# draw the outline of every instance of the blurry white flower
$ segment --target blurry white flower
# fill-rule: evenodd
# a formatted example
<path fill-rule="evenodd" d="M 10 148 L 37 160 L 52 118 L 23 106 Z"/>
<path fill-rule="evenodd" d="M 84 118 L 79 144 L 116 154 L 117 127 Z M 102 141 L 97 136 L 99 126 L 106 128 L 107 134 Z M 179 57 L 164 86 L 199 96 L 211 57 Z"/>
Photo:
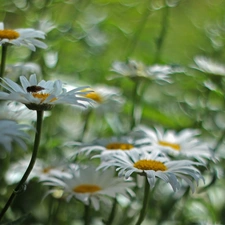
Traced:
<path fill-rule="evenodd" d="M 25 46 L 29 48 L 30 50 L 35 51 L 36 49 L 36 47 L 43 48 L 47 48 L 47 45 L 38 39 L 45 39 L 45 33 L 41 31 L 30 28 L 22 29 L 17 29 L 13 30 L 9 29 L 4 29 L 4 25 L 1 21 L 0 26 L 0 46 L 6 44 L 10 44 L 18 46 Z"/>
<path fill-rule="evenodd" d="M 35 73 L 38 77 L 41 73 L 41 68 L 38 64 L 30 62 L 26 62 L 28 63 L 18 63 L 11 65 L 7 65 L 6 68 L 5 73 L 5 77 L 15 80 L 22 74 L 26 77 L 30 76 L 30 75 Z"/>
<path fill-rule="evenodd" d="M 50 52 L 46 52 L 44 55 L 44 58 L 46 66 L 49 68 L 53 68 L 57 65 L 58 59 L 58 52 L 54 51 L 48 51 Z"/>
<path fill-rule="evenodd" d="M 211 74 L 209 75 L 214 75 L 225 76 L 225 65 L 218 63 L 211 59 L 204 56 L 196 56 L 194 59 L 195 65 L 192 65 L 191 67 L 204 73 Z"/>
<path fill-rule="evenodd" d="M 116 167 L 116 170 L 119 171 L 119 176 L 124 176 L 127 180 L 133 173 L 137 173 L 141 175 L 146 175 L 146 176 L 150 185 L 152 189 L 155 185 L 157 179 L 155 178 L 160 178 L 171 185 L 174 191 L 178 190 L 180 188 L 180 184 L 178 178 L 185 180 L 192 190 L 193 193 L 195 189 L 192 179 L 193 179 L 198 183 L 199 180 L 203 178 L 197 168 L 193 167 L 198 163 L 188 160 L 178 160 L 170 161 L 159 151 L 155 151 L 148 153 L 144 151 L 134 150 L 135 151 L 120 152 L 116 155 L 111 155 L 111 160 L 106 162 L 102 162 L 98 169 L 107 169 L 110 167 Z"/>
<path fill-rule="evenodd" d="M 50 32 L 51 31 L 55 28 L 57 27 L 55 23 L 54 25 L 54 22 L 47 18 L 43 18 L 45 19 L 42 19 L 36 22 L 38 22 L 38 29 L 46 33 Z"/>
<path fill-rule="evenodd" d="M 14 121 L 10 120 L 0 120 L 0 144 L 5 150 L 10 151 L 12 150 L 12 145 L 13 143 L 17 143 L 21 147 L 24 149 L 28 149 L 27 148 L 25 141 L 25 140 L 29 140 L 30 136 L 23 131 L 25 129 L 30 129 L 31 127 L 27 125 L 18 124 Z"/>
<path fill-rule="evenodd" d="M 197 136 L 200 134 L 199 131 L 191 129 L 185 129 L 179 132 L 175 132 L 174 130 L 169 130 L 165 131 L 164 129 L 160 127 L 152 129 L 145 126 L 140 126 L 135 129 L 138 134 L 144 138 L 139 142 L 143 144 L 148 142 L 152 146 L 157 148 L 166 153 L 173 156 L 182 156 L 182 157 L 195 159 L 201 162 L 205 162 L 205 159 L 213 159 L 213 155 L 208 146 L 204 143 L 199 140 Z M 148 149 L 148 147 L 145 148 Z"/>
<path fill-rule="evenodd" d="M 116 154 L 121 151 L 129 151 L 133 150 L 137 148 L 135 142 L 135 140 L 128 136 L 122 136 L 118 137 L 115 137 L 98 139 L 89 144 L 84 144 L 80 146 L 79 147 L 77 154 L 82 153 L 86 153 L 84 154 L 89 155 L 93 152 L 98 153 L 98 157 L 100 156 L 102 160 L 109 160 L 111 155 L 114 154 Z M 71 145 L 73 145 L 73 142 L 71 142 Z"/>
<path fill-rule="evenodd" d="M 17 101 L 22 103 L 26 105 L 29 109 L 34 110 L 49 110 L 56 104 L 67 104 L 83 106 L 82 102 L 90 102 L 90 99 L 80 96 L 80 92 L 88 87 L 82 87 L 74 89 L 68 92 L 62 87 L 62 83 L 60 80 L 52 81 L 46 81 L 42 80 L 38 82 L 35 74 L 30 76 L 29 81 L 25 76 L 20 76 L 21 86 L 11 80 L 7 78 L 2 79 L 3 83 L 0 84 L 3 87 L 11 93 L 5 92 L 0 92 L 0 99 L 4 100 L 8 100 Z"/>
<path fill-rule="evenodd" d="M 50 177 L 57 176 L 66 177 L 70 177 L 71 175 L 67 171 L 67 165 L 58 161 L 49 163 L 45 162 L 40 159 L 37 159 L 33 168 L 27 180 L 28 181 L 34 178 L 36 178 L 40 181 L 48 179 Z M 5 175 L 5 180 L 6 180 L 8 184 L 18 183 L 21 179 L 29 164 L 30 160 L 30 156 L 28 156 L 11 164 L 8 170 Z"/>
<path fill-rule="evenodd" d="M 8 102 L 2 102 L 0 105 L 0 119 L 6 119 L 20 121 L 20 122 L 29 124 L 34 121 L 36 121 L 37 117 L 36 112 L 32 110 L 29 110 L 24 104 L 17 102 L 10 102 L 6 101 Z M 49 111 L 44 114 L 44 117 L 47 117 L 51 115 L 51 112 Z"/>
<path fill-rule="evenodd" d="M 162 81 L 171 82 L 169 75 L 176 73 L 185 72 L 182 68 L 174 66 L 164 65 L 158 65 L 146 66 L 140 62 L 138 62 L 134 60 L 129 60 L 127 63 L 123 62 L 119 62 L 117 61 L 113 63 L 112 68 L 111 70 L 115 72 L 120 75 L 129 77 L 130 78 L 138 78 L 138 77 L 142 78 L 146 78 L 151 80 Z"/>
<path fill-rule="evenodd" d="M 98 85 L 88 90 L 92 91 L 84 95 L 86 98 L 89 98 L 93 100 L 95 102 L 89 107 L 94 106 L 96 110 L 99 114 L 102 114 L 106 112 L 117 112 L 121 110 L 121 108 L 125 101 L 124 100 L 119 89 L 117 88 L 104 85 Z"/>
<path fill-rule="evenodd" d="M 86 167 L 78 169 L 71 169 L 71 178 L 62 177 L 58 176 L 55 178 L 50 178 L 45 180 L 43 184 L 48 185 L 58 188 L 62 188 L 69 201 L 73 197 L 74 197 L 82 202 L 86 205 L 92 205 L 95 210 L 99 210 L 100 206 L 100 202 L 109 203 L 109 197 L 116 198 L 117 194 L 121 194 L 129 198 L 129 194 L 134 194 L 130 188 L 134 186 L 134 182 L 127 182 L 117 177 L 114 177 L 114 170 L 107 170 L 103 172 L 101 171 L 96 171 L 96 167 L 90 166 Z"/>

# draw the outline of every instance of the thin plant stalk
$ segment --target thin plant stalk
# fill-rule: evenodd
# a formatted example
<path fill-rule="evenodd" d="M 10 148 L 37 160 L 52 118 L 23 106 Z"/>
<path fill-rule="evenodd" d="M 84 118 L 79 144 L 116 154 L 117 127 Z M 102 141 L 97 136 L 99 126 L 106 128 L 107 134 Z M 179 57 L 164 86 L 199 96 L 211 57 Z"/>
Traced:
<path fill-rule="evenodd" d="M 134 86 L 132 96 L 132 101 L 131 116 L 131 131 L 136 125 L 136 110 L 138 102 L 138 91 L 139 83 L 138 81 L 134 81 Z"/>
<path fill-rule="evenodd" d="M 148 18 L 150 14 L 151 11 L 147 5 L 146 9 L 143 14 L 141 20 L 136 29 L 127 50 L 125 56 L 126 61 L 134 51 L 137 45 L 138 41 L 140 38 L 142 31 L 144 28 L 148 20 Z M 151 0 L 150 1 L 151 3 Z"/>
<path fill-rule="evenodd" d="M 6 62 L 7 50 L 8 45 L 7 44 L 3 44 L 2 47 L 1 59 L 0 74 L 0 78 L 3 78 L 4 77 L 5 67 Z M 0 81 L 1 83 L 1 79 Z"/>
<path fill-rule="evenodd" d="M 57 199 L 56 199 L 52 197 L 51 197 L 49 205 L 49 213 L 48 220 L 47 224 L 50 225 L 54 225 L 55 223 L 56 218 L 57 220 L 56 215 L 58 215 L 58 213 L 60 206 L 60 202 L 56 200 L 59 200 Z"/>
<path fill-rule="evenodd" d="M 147 179 L 147 175 L 146 177 L 145 182 L 144 192 L 143 201 L 142 208 L 140 212 L 138 220 L 135 225 L 141 225 L 145 217 L 146 213 L 149 200 L 150 185 L 149 184 Z"/>
<path fill-rule="evenodd" d="M 115 197 L 111 211 L 111 212 L 109 216 L 108 221 L 105 222 L 105 225 L 111 225 L 112 224 L 115 217 L 117 205 L 117 201 L 116 197 Z"/>
<path fill-rule="evenodd" d="M 91 224 L 90 211 L 90 207 L 91 209 L 90 204 L 86 205 L 84 205 L 84 225 L 90 225 Z"/>
<path fill-rule="evenodd" d="M 87 109 L 83 114 L 83 118 L 84 124 L 82 132 L 81 131 L 80 141 L 83 141 L 86 133 L 88 129 L 88 126 L 90 121 L 91 115 L 93 110 L 91 109 Z"/>
<path fill-rule="evenodd" d="M 156 41 L 156 47 L 155 62 L 153 63 L 156 63 L 160 61 L 160 60 L 162 49 L 165 39 L 168 28 L 169 20 L 169 14 L 170 10 L 168 9 L 170 8 L 165 2 L 166 6 L 165 5 L 164 9 L 162 17 L 161 28 L 159 36 Z"/>
<path fill-rule="evenodd" d="M 33 149 L 32 156 L 29 164 L 22 178 L 12 193 L 5 205 L 0 214 L 0 222 L 10 206 L 17 195 L 19 193 L 24 190 L 25 183 L 34 166 L 37 156 L 39 146 L 41 135 L 42 122 L 43 118 L 44 111 L 36 111 L 37 113 L 36 132 Z"/>

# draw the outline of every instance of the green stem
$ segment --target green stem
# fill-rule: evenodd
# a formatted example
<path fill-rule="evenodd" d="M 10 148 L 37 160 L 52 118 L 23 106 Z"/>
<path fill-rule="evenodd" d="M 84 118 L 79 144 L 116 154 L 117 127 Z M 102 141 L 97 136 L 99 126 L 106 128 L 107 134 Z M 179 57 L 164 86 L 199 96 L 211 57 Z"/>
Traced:
<path fill-rule="evenodd" d="M 88 110 L 84 112 L 83 117 L 84 124 L 80 139 L 80 141 L 83 141 L 85 135 L 88 129 L 88 127 L 90 119 L 92 113 L 92 109 L 86 109 Z"/>
<path fill-rule="evenodd" d="M 47 223 L 48 225 L 52 225 L 55 224 L 55 220 L 57 220 L 57 218 L 60 202 L 56 200 L 59 200 L 57 199 L 56 199 L 51 196 L 50 202 L 49 205 L 49 214 Z"/>
<path fill-rule="evenodd" d="M 159 36 L 156 41 L 156 49 L 155 62 L 153 63 L 157 63 L 160 59 L 163 43 L 164 43 L 168 27 L 169 19 L 169 6 L 165 3 L 166 5 L 164 9 L 161 25 L 162 25 L 161 30 Z"/>
<path fill-rule="evenodd" d="M 115 197 L 111 211 L 110 215 L 108 219 L 109 220 L 105 222 L 105 225 L 111 225 L 112 224 L 115 217 L 116 210 L 117 206 L 117 201 L 116 197 Z"/>
<path fill-rule="evenodd" d="M 141 224 L 143 221 L 145 217 L 147 209 L 149 196 L 150 186 L 147 179 L 147 177 L 146 175 L 145 186 L 143 199 L 143 203 L 142 207 L 137 223 L 134 225 L 141 225 Z"/>
<path fill-rule="evenodd" d="M 140 22 L 137 27 L 133 37 L 130 44 L 129 43 L 128 49 L 125 55 L 125 56 L 126 61 L 131 54 L 132 54 L 136 47 L 139 39 L 141 35 L 143 29 L 148 20 L 148 18 L 150 14 L 151 11 L 150 10 L 148 6 L 147 5 L 145 12 L 144 12 Z M 151 0 L 150 1 L 151 3 Z"/>
<path fill-rule="evenodd" d="M 36 132 L 33 149 L 32 156 L 29 164 L 22 178 L 12 193 L 5 206 L 2 210 L 0 214 L 0 222 L 1 220 L 12 203 L 17 194 L 24 190 L 24 186 L 26 181 L 34 166 L 37 156 L 40 141 L 42 124 L 43 115 L 44 111 L 37 111 L 37 119 L 36 128 Z"/>
<path fill-rule="evenodd" d="M 133 90 L 132 99 L 133 103 L 132 101 L 131 117 L 131 131 L 136 125 L 136 117 L 135 113 L 136 111 L 136 107 L 138 103 L 138 92 L 137 94 L 138 90 L 139 83 L 138 81 L 134 81 L 134 86 Z"/>
<path fill-rule="evenodd" d="M 1 63 L 0 72 L 0 78 L 3 78 L 4 77 L 5 67 L 6 62 L 7 50 L 7 46 L 8 48 L 7 44 L 3 44 L 2 47 Z M 1 83 L 1 79 L 0 81 Z"/>
<path fill-rule="evenodd" d="M 85 206 L 84 213 L 84 225 L 90 225 L 91 220 L 90 215 L 90 204 L 86 205 L 83 206 Z"/>

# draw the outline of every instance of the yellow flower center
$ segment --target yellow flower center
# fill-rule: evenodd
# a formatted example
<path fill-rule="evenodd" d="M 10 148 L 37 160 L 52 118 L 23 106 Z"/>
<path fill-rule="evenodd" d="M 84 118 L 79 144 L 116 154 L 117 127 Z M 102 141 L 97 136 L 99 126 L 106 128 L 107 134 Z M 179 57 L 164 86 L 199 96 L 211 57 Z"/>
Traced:
<path fill-rule="evenodd" d="M 166 171 L 167 169 L 167 168 L 162 162 L 153 160 L 149 160 L 143 159 L 144 160 L 140 160 L 135 163 L 134 164 L 133 166 L 138 169 L 143 170 L 147 170 L 162 171 Z"/>
<path fill-rule="evenodd" d="M 83 184 L 79 185 L 73 188 L 73 191 L 77 193 L 92 193 L 102 190 L 102 188 L 97 185 L 89 184 Z"/>
<path fill-rule="evenodd" d="M 112 150 L 119 150 L 117 149 L 122 150 L 129 150 L 135 147 L 131 144 L 127 143 L 122 143 L 116 142 L 114 143 L 110 143 L 105 146 L 107 148 L 105 149 Z"/>
<path fill-rule="evenodd" d="M 47 167 L 45 168 L 41 171 L 45 174 L 47 174 L 51 171 L 52 167 Z"/>
<path fill-rule="evenodd" d="M 83 92 L 90 91 L 92 91 L 86 94 L 84 94 L 85 97 L 93 100 L 97 102 L 98 103 L 102 103 L 103 101 L 102 96 L 97 93 L 90 88 L 86 88 L 81 91 Z"/>
<path fill-rule="evenodd" d="M 0 30 L 0 39 L 7 39 L 11 40 L 13 39 L 17 39 L 20 35 L 17 31 L 6 29 L 4 30 Z"/>
<path fill-rule="evenodd" d="M 41 99 L 41 103 L 43 103 L 47 98 L 48 97 L 51 95 L 48 93 L 38 93 L 34 92 L 32 93 L 33 97 Z M 49 102 L 52 102 L 56 100 L 58 98 L 54 98 Z"/>
<path fill-rule="evenodd" d="M 95 92 L 92 92 L 88 93 L 84 96 L 95 101 L 99 103 L 102 103 L 103 99 L 102 101 L 102 97 L 97 93 Z"/>
<path fill-rule="evenodd" d="M 180 145 L 175 143 L 171 143 L 166 141 L 159 141 L 158 144 L 162 146 L 169 147 L 170 147 L 175 150 L 178 151 L 182 150 L 181 149 Z"/>

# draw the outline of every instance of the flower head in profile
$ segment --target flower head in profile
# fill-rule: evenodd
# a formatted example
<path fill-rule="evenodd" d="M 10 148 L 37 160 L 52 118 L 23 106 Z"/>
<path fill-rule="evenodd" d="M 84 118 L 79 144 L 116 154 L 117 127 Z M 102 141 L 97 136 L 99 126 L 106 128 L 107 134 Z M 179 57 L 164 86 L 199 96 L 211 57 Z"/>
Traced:
<path fill-rule="evenodd" d="M 83 106 L 82 102 L 91 102 L 91 100 L 87 98 L 80 96 L 80 91 L 88 87 L 83 87 L 77 88 L 67 92 L 63 87 L 61 80 L 52 81 L 48 81 L 42 80 L 38 82 L 35 74 L 32 74 L 28 80 L 25 76 L 20 76 L 21 86 L 11 80 L 7 78 L 2 79 L 3 83 L 0 84 L 4 88 L 9 92 L 0 92 L 0 100 L 6 100 L 17 101 L 22 103 L 26 105 L 28 109 L 35 110 L 50 110 L 54 105 L 59 104 L 67 104 Z"/>
<path fill-rule="evenodd" d="M 0 119 L 5 118 L 3 119 L 14 120 L 23 123 L 27 124 L 31 124 L 33 122 L 37 120 L 36 112 L 32 110 L 30 110 L 23 104 L 19 102 L 15 102 L 5 101 L 0 104 Z M 49 111 L 44 114 L 44 118 L 50 116 L 51 114 L 51 112 Z"/>
<path fill-rule="evenodd" d="M 115 154 L 116 154 L 121 151 L 130 151 L 135 149 L 139 146 L 136 146 L 135 141 L 132 137 L 126 136 L 121 136 L 119 137 L 114 137 L 98 139 L 89 144 L 84 144 L 80 146 L 79 145 L 78 153 L 86 153 L 84 154 L 89 155 L 93 152 L 98 154 L 97 156 L 101 158 L 102 160 L 106 160 L 110 159 L 110 155 Z"/>
<path fill-rule="evenodd" d="M 193 182 L 194 179 L 198 183 L 199 179 L 203 179 L 198 169 L 193 166 L 197 164 L 189 160 L 177 160 L 171 161 L 166 157 L 159 151 L 154 151 L 150 153 L 143 151 L 136 150 L 128 152 L 120 152 L 119 154 L 111 156 L 111 160 L 107 162 L 102 162 L 98 169 L 107 169 L 110 167 L 116 167 L 116 170 L 119 171 L 119 176 L 123 176 L 127 179 L 134 173 L 146 176 L 150 186 L 152 189 L 155 185 L 157 178 L 161 179 L 167 183 L 171 185 L 174 191 L 178 190 L 180 188 L 180 184 L 179 179 L 185 180 L 192 190 L 193 193 L 195 189 Z"/>
<path fill-rule="evenodd" d="M 225 65 L 224 65 L 204 56 L 196 56 L 194 59 L 195 65 L 192 65 L 191 67 L 204 73 L 211 74 L 209 75 L 225 76 Z"/>
<path fill-rule="evenodd" d="M 205 162 L 205 159 L 212 159 L 213 155 L 208 146 L 204 143 L 199 140 L 198 135 L 200 134 L 199 131 L 191 129 L 185 129 L 178 132 L 173 131 L 175 130 L 169 130 L 165 131 L 164 129 L 160 127 L 153 129 L 143 126 L 138 127 L 140 128 L 136 128 L 136 131 L 141 133 L 143 138 L 140 142 L 145 143 L 149 143 L 150 145 L 159 149 L 168 155 L 178 157 L 178 156 L 186 158 L 195 159 L 201 162 Z"/>
<path fill-rule="evenodd" d="M 94 106 L 97 112 L 100 114 L 107 112 L 116 112 L 120 111 L 122 106 L 124 103 L 124 99 L 122 98 L 121 91 L 117 88 L 104 85 L 98 85 L 96 86 L 91 88 L 92 92 L 87 93 L 85 96 L 86 97 L 92 99 L 94 102 L 95 103 L 91 105 Z"/>
<path fill-rule="evenodd" d="M 38 158 L 36 161 L 34 166 L 27 180 L 28 181 L 29 181 L 35 178 L 39 181 L 45 180 L 49 178 L 50 177 L 56 176 L 67 177 L 71 177 L 70 173 L 67 172 L 67 170 L 68 166 L 63 162 L 59 160 L 55 160 L 51 162 L 47 162 L 42 160 L 43 159 Z M 32 156 L 28 155 L 27 156 L 12 163 L 11 164 L 5 175 L 5 179 L 8 184 L 18 183 L 21 179 L 29 164 L 29 160 Z"/>
<path fill-rule="evenodd" d="M 114 170 L 109 169 L 105 171 L 96 171 L 96 168 L 93 166 L 86 167 L 80 167 L 79 169 L 72 167 L 70 171 L 72 176 L 70 178 L 64 177 L 59 176 L 54 178 L 50 178 L 44 181 L 44 184 L 52 186 L 58 188 L 62 188 L 68 200 L 74 197 L 82 202 L 86 205 L 92 205 L 95 210 L 99 210 L 100 206 L 100 202 L 108 203 L 110 197 L 115 198 L 117 194 L 120 194 L 129 197 L 129 194 L 133 194 L 131 189 L 134 185 L 134 183 L 129 181 L 127 182 L 117 177 L 114 177 Z"/>
<path fill-rule="evenodd" d="M 26 149 L 27 147 L 25 141 L 25 140 L 29 140 L 29 135 L 24 132 L 25 129 L 30 129 L 31 127 L 27 125 L 25 125 L 19 124 L 14 121 L 10 120 L 0 120 L 0 144 L 5 150 L 10 151 L 12 150 L 12 145 L 13 143 L 17 143 L 21 148 Z"/>
<path fill-rule="evenodd" d="M 169 75 L 176 73 L 184 72 L 182 71 L 184 70 L 179 67 L 166 65 L 158 65 L 146 66 L 142 63 L 134 60 L 129 60 L 127 63 L 123 62 L 119 62 L 117 61 L 113 63 L 112 68 L 111 70 L 117 73 L 117 74 L 131 78 L 146 78 L 152 80 L 160 81 L 171 82 L 170 79 Z"/>
<path fill-rule="evenodd" d="M 0 26 L 0 46 L 7 44 L 9 44 L 17 46 L 24 46 L 29 48 L 30 50 L 35 51 L 36 49 L 36 47 L 45 49 L 47 46 L 46 44 L 39 40 L 37 39 L 45 39 L 45 33 L 41 31 L 30 28 L 22 29 L 14 29 L 16 30 L 10 29 L 4 29 L 4 25 L 1 21 Z"/>
<path fill-rule="evenodd" d="M 29 77 L 32 74 L 37 74 L 35 75 L 40 76 L 42 72 L 41 71 L 41 67 L 37 63 L 29 62 L 24 63 L 18 62 L 20 63 L 11 64 L 6 66 L 5 75 L 5 77 L 15 80 L 17 80 L 20 75 L 23 74 L 23 76 Z"/>

